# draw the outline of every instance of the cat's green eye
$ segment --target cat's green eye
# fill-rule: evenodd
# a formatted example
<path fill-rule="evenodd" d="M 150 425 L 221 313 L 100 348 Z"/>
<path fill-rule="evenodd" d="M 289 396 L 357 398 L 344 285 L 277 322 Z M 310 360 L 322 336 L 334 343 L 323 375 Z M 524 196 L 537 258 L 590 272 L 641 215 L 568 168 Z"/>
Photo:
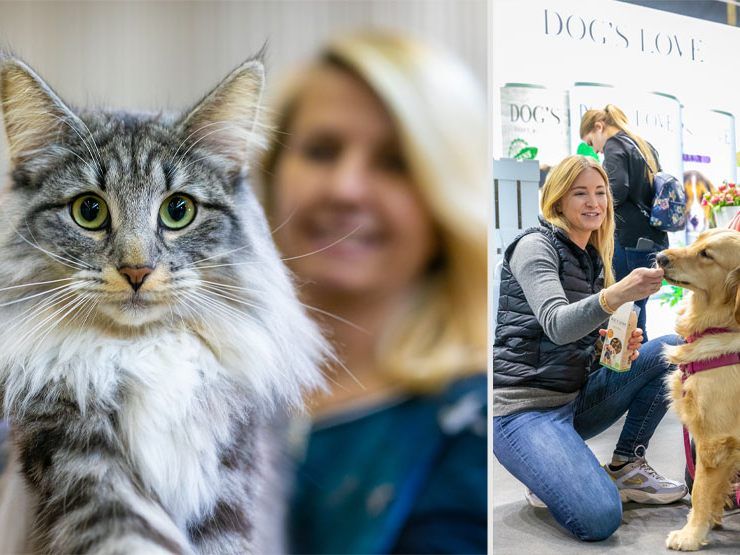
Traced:
<path fill-rule="evenodd" d="M 159 211 L 160 222 L 168 229 L 177 230 L 184 228 L 193 221 L 196 213 L 195 203 L 188 197 L 180 194 L 176 194 L 167 198 L 162 204 Z"/>
<path fill-rule="evenodd" d="M 71 215 L 75 223 L 88 230 L 97 230 L 101 229 L 107 225 L 109 213 L 107 205 L 100 197 L 90 194 L 86 194 L 75 199 L 72 203 L 70 209 Z"/>

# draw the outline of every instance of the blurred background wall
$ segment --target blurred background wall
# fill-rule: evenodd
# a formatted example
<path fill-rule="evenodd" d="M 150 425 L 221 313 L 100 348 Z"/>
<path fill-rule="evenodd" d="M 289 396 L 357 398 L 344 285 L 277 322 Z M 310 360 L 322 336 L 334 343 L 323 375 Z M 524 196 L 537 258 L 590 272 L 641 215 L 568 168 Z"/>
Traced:
<path fill-rule="evenodd" d="M 268 41 L 268 83 L 278 83 L 282 74 L 314 54 L 319 46 L 332 36 L 358 28 L 379 27 L 404 31 L 447 48 L 469 65 L 484 88 L 487 81 L 487 0 L 253 0 L 231 1 L 0 1 L 0 47 L 8 47 L 29 62 L 65 100 L 75 105 L 93 105 L 144 110 L 181 109 L 189 106 L 240 62 L 256 52 Z M 8 172 L 4 133 L 0 133 L 0 174 Z"/>

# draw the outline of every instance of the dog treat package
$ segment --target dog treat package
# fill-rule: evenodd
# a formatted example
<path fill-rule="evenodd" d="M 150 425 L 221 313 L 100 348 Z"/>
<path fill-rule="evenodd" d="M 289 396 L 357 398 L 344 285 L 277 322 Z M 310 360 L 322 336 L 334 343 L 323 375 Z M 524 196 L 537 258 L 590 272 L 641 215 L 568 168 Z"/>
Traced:
<path fill-rule="evenodd" d="M 608 324 L 600 361 L 601 365 L 618 372 L 628 371 L 631 366 L 627 346 L 632 333 L 636 329 L 638 316 L 640 308 L 635 306 L 633 302 L 629 302 L 620 306 L 610 318 Z"/>

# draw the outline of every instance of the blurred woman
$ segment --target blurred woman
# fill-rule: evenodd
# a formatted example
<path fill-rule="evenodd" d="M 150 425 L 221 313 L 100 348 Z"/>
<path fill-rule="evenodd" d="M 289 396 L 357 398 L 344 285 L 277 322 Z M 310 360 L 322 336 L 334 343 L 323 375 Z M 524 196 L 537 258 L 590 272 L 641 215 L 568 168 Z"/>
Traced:
<path fill-rule="evenodd" d="M 649 216 L 654 197 L 653 176 L 661 170 L 657 153 L 650 144 L 630 129 L 626 115 L 616 106 L 609 104 L 603 109 L 590 109 L 581 117 L 580 132 L 581 139 L 604 156 L 603 166 L 608 176 L 614 204 L 616 235 L 613 261 L 616 280 L 621 280 L 637 267 L 653 267 L 654 253 L 668 247 L 668 237 L 666 233 L 650 225 Z M 641 308 L 638 318 L 638 327 L 645 330 L 647 299 L 640 299 L 635 304 Z M 640 238 L 647 239 L 638 245 Z"/>
<path fill-rule="evenodd" d="M 487 169 L 486 110 L 480 88 L 466 69 L 445 53 L 405 37 L 376 33 L 350 36 L 332 43 L 309 69 L 295 78 L 274 110 L 280 116 L 260 170 L 266 203 L 277 243 L 297 279 L 303 301 L 325 327 L 342 362 L 328 373 L 331 391 L 312 400 L 312 428 L 297 475 L 291 518 L 292 550 L 303 553 L 484 552 L 486 548 L 486 195 Z"/>

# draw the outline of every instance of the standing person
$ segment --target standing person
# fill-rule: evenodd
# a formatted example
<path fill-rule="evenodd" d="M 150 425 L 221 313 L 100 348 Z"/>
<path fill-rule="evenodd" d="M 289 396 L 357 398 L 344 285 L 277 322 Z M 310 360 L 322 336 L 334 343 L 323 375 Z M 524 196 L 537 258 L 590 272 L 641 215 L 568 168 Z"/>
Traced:
<path fill-rule="evenodd" d="M 280 116 L 262 164 L 266 208 L 275 229 L 274 238 L 296 276 L 302 299 L 327 331 L 346 369 L 337 364 L 329 374 L 331 394 L 313 398 L 310 432 L 298 470 L 290 520 L 292 551 L 302 553 L 484 553 L 486 549 L 486 234 L 486 195 L 488 159 L 486 148 L 485 104 L 480 90 L 467 70 L 445 53 L 399 35 L 379 34 L 352 35 L 330 45 L 310 68 L 296 77 L 275 110 Z"/>
<path fill-rule="evenodd" d="M 556 521 L 582 541 L 607 539 L 621 523 L 621 499 L 649 503 L 672 503 L 687 494 L 683 484 L 664 478 L 648 465 L 644 452 L 668 406 L 664 378 L 671 368 L 662 358 L 664 344 L 676 344 L 676 336 L 667 336 L 642 344 L 642 330 L 635 331 L 628 345 L 633 363 L 629 371 L 618 373 L 598 364 L 600 336 L 608 316 L 624 303 L 644 298 L 660 288 L 663 270 L 638 268 L 616 283 L 610 265 L 614 246 L 614 211 L 606 174 L 597 161 L 580 155 L 566 158 L 549 173 L 541 194 L 542 225 L 525 231 L 505 249 L 493 357 L 493 451 L 502 465 L 528 488 L 527 498 L 531 504 L 548 507 Z M 610 463 L 601 467 L 584 441 L 603 432 L 626 412 L 626 419 Z"/>
<path fill-rule="evenodd" d="M 621 280 L 636 268 L 653 266 L 655 253 L 669 247 L 667 233 L 650 225 L 649 216 L 654 197 L 653 176 L 661 170 L 657 153 L 650 144 L 630 129 L 624 111 L 609 103 L 604 109 L 590 109 L 583 115 L 580 127 L 580 138 L 604 156 L 603 166 L 608 176 L 614 204 L 616 235 L 613 263 L 616 280 Z M 641 309 L 638 318 L 638 327 L 645 330 L 647 299 L 640 299 L 636 303 Z M 641 238 L 648 240 L 638 245 Z"/>

